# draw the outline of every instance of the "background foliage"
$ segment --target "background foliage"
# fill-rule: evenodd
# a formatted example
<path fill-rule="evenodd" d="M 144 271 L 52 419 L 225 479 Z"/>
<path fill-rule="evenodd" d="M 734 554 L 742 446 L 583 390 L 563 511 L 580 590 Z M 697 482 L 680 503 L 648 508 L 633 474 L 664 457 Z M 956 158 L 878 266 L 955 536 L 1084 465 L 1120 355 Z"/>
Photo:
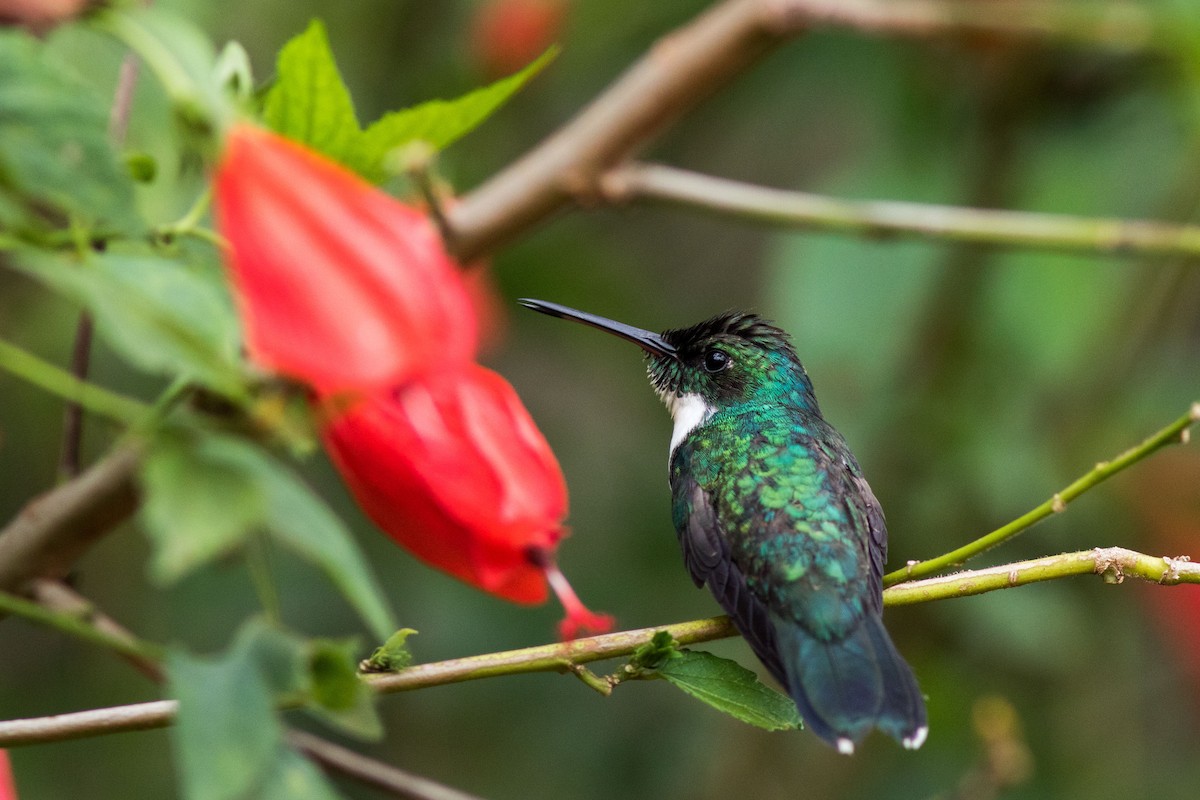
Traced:
<path fill-rule="evenodd" d="M 1184 260 L 1075 256 L 781 232 L 666 207 L 640 206 L 564 216 L 493 259 L 504 296 L 540 296 L 655 329 L 686 324 L 729 307 L 757 309 L 793 332 L 828 417 L 847 435 L 889 516 L 893 565 L 939 553 L 1018 514 L 1078 474 L 1175 417 L 1196 397 L 1200 318 L 1200 272 Z M 874 737 L 853 760 L 836 757 L 807 734 L 768 733 L 731 720 L 656 684 L 627 684 L 604 701 L 575 681 L 528 675 L 387 697 L 380 707 L 388 738 L 368 753 L 489 798 L 631 796 L 916 798 L 950 791 L 973 772 L 1007 766 L 1024 779 L 1005 797 L 1191 797 L 1200 777 L 1200 682 L 1185 642 L 1196 637 L 1196 587 L 1106 586 L 1082 579 L 888 612 L 889 625 L 930 697 L 931 739 L 914 755 Z M 1200 86 L 1193 71 L 1145 55 L 977 40 L 952 45 L 874 40 L 844 32 L 819 32 L 787 45 L 690 117 L 654 149 L 655 159 L 729 177 L 850 197 L 909 199 L 1112 216 L 1191 220 L 1200 196 Z M 669 423 L 628 346 L 513 311 L 490 362 L 513 381 L 562 460 L 572 493 L 572 537 L 560 554 L 581 593 L 630 628 L 710 615 L 716 607 L 686 579 L 670 527 L 664 472 Z M 429 97 L 453 97 L 490 80 L 468 35 L 474 3 L 355 2 L 161 2 L 248 49 L 257 76 L 270 75 L 279 46 L 320 15 L 363 122 Z M 665 31 L 705 5 L 576 0 L 565 20 L 559 58 L 490 122 L 446 152 L 440 168 L 460 190 L 475 185 L 552 130 Z M 419 661 L 540 643 L 551 636 L 557 610 L 510 607 L 420 566 L 371 529 L 319 456 L 306 476 L 353 527 L 402 624 L 422 631 L 411 643 Z M 1118 543 L 1153 553 L 1198 553 L 1200 454 L 1180 447 L 1123 474 L 994 556 L 996 561 Z M 234 625 L 258 606 L 242 565 L 198 572 L 165 592 L 151 582 L 147 541 L 133 529 L 105 540 L 78 565 L 78 586 L 110 613 L 147 637 L 209 651 L 227 646 Z M 0 718 L 31 716 L 146 699 L 145 682 L 105 653 L 12 621 L 0 637 Z M 158 730 L 13 751 L 23 797 L 167 797 L 176 789 L 166 733 Z M 55 479 L 62 409 L 36 389 L 0 373 L 0 512 L 6 518 Z M 147 218 L 169 221 L 184 213 L 204 179 L 171 129 L 160 87 L 140 81 L 127 146 L 154 155 L 164 175 L 134 197 Z M 60 363 L 67 363 L 77 310 L 23 275 L 0 271 L 0 333 Z M 308 632 L 336 637 L 362 630 L 358 617 L 315 568 L 281 550 L 274 564 L 289 621 Z M 122 53 L 111 41 L 69 27 L 50 35 L 56 52 L 108 98 Z M 98 383 L 148 397 L 155 388 L 100 347 L 92 373 Z M 85 442 L 93 455 L 109 444 L 103 424 L 90 424 Z M 737 640 L 711 647 L 750 666 L 755 660 Z"/>

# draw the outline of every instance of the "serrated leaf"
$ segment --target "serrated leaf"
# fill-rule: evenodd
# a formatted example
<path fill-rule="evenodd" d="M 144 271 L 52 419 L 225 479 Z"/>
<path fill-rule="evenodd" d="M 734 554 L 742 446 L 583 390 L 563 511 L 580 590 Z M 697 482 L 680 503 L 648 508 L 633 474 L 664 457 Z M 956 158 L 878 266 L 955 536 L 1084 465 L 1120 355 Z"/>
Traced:
<path fill-rule="evenodd" d="M 801 727 L 801 721 L 794 703 L 787 697 L 761 683 L 753 672 L 730 660 L 721 658 L 703 651 L 682 650 L 679 658 L 671 658 L 663 663 L 657 674 L 682 690 L 713 707 L 742 721 L 767 730 L 781 730 Z"/>
<path fill-rule="evenodd" d="M 265 97 L 263 119 L 268 126 L 279 133 L 345 164 L 352 158 L 361 133 L 350 95 L 337 68 L 323 23 L 313 19 L 305 31 L 285 44 L 278 56 L 276 81 Z"/>
<path fill-rule="evenodd" d="M 351 98 L 336 64 L 323 24 L 314 19 L 305 31 L 289 41 L 279 53 L 275 82 L 265 94 L 263 120 L 268 127 L 341 163 L 375 184 L 388 177 L 387 158 L 398 148 L 421 140 L 435 149 L 443 149 L 481 124 L 558 54 L 555 46 L 519 72 L 452 100 L 434 100 L 385 115 L 363 131 L 360 127 Z"/>
<path fill-rule="evenodd" d="M 360 665 L 362 670 L 368 672 L 398 672 L 409 666 L 412 661 L 412 654 L 407 643 L 408 637 L 417 633 L 416 629 L 408 628 L 403 628 L 391 635 L 384 644 L 374 650 L 371 656 Z"/>
<path fill-rule="evenodd" d="M 14 260 L 14 265 L 38 280 L 87 307 L 95 315 L 98 332 L 113 349 L 132 364 L 146 371 L 188 378 L 235 397 L 241 394 L 241 373 L 236 361 L 240 332 L 229 298 L 215 274 L 207 275 L 172 259 L 118 254 L 96 254 L 81 261 L 26 250 Z"/>
<path fill-rule="evenodd" d="M 553 46 L 517 73 L 452 100 L 431 100 L 413 107 L 389 113 L 370 125 L 363 133 L 348 166 L 372 182 L 378 182 L 387 177 L 387 158 L 395 149 L 417 141 L 424 142 L 441 151 L 480 125 L 558 55 L 558 47 Z"/>
<path fill-rule="evenodd" d="M 69 217 L 86 228 L 103 227 L 130 233 L 143 229 L 135 209 L 132 182 L 115 155 L 108 136 L 108 100 L 83 85 L 63 67 L 52 60 L 42 44 L 25 33 L 12 30 L 0 32 L 0 227 L 26 231 L 63 226 Z"/>
<path fill-rule="evenodd" d="M 168 430 L 153 440 L 142 466 L 141 479 L 144 495 L 141 517 L 154 547 L 150 565 L 151 578 L 162 584 L 174 582 L 198 567 L 237 548 L 251 531 L 263 522 L 266 506 L 264 492 L 253 478 L 256 455 L 252 447 L 236 439 L 216 436 L 198 437 Z"/>

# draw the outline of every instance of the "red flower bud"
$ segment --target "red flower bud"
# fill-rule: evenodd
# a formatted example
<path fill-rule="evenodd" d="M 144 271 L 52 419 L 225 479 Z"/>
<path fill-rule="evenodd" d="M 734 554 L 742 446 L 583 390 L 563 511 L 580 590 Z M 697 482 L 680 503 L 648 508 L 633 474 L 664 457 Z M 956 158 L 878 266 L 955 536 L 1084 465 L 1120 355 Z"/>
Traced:
<path fill-rule="evenodd" d="M 402 387 L 366 397 L 333 419 L 324 430 L 325 446 L 362 508 L 387 534 L 422 560 L 490 593 L 519 603 L 537 603 L 545 600 L 547 574 L 567 609 L 570 626 L 563 631 L 573 635 L 576 628 L 607 629 L 612 620 L 591 614 L 577 600 L 554 565 L 553 552 L 563 533 L 567 501 L 565 481 L 554 455 L 511 386 L 500 375 L 472 363 L 456 370 L 431 373 Z"/>
<path fill-rule="evenodd" d="M 270 132 L 245 124 L 232 128 L 214 180 L 218 227 L 228 242 L 226 260 L 236 291 L 250 356 L 258 365 L 304 381 L 324 394 L 397 385 L 432 366 L 466 362 L 474 355 L 476 322 L 458 269 L 444 250 L 439 235 L 424 213 L 403 205 L 331 161 Z"/>

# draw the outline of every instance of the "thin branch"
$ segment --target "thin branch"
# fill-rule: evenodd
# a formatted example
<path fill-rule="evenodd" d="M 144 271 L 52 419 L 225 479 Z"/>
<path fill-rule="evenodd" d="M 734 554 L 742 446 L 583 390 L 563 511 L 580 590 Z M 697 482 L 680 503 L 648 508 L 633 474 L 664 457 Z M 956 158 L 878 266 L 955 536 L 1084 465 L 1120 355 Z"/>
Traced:
<path fill-rule="evenodd" d="M 132 666 L 155 683 L 162 683 L 165 677 L 159 662 L 162 653 L 157 647 L 141 641 L 129 631 L 103 612 L 92 602 L 61 581 L 44 579 L 32 581 L 30 588 L 31 597 L 39 604 L 50 611 L 78 619 L 107 638 L 103 640 L 88 639 L 102 646 L 124 643 L 125 648 L 112 648 Z"/>
<path fill-rule="evenodd" d="M 0 612 L 16 615 L 41 625 L 53 628 L 68 635 L 100 646 L 127 657 L 145 661 L 155 662 L 161 659 L 163 653 L 157 646 L 123 635 L 115 635 L 96 626 L 80 614 L 58 611 L 10 593 L 0 591 Z"/>
<path fill-rule="evenodd" d="M 571 665 L 580 665 L 611 658 L 629 655 L 652 638 L 655 633 L 666 629 L 681 646 L 736 636 L 737 632 L 726 616 L 650 628 L 645 628 L 578 639 L 571 641 L 412 666 L 398 673 L 363 675 L 364 679 L 379 693 L 391 693 L 498 676 L 539 672 L 571 673 Z"/>
<path fill-rule="evenodd" d="M 36 603 L 0 591 L 0 609 L 82 640 L 114 651 L 155 683 L 164 683 L 165 675 L 161 666 L 163 650 L 157 645 L 141 640 L 102 612 L 90 601 L 62 582 L 42 579 L 32 582 L 31 591 Z M 478 800 L 471 796 L 343 748 L 318 736 L 289 728 L 287 735 L 290 743 L 330 771 L 340 772 L 354 779 L 401 797 L 417 800 Z"/>
<path fill-rule="evenodd" d="M 64 577 L 83 553 L 110 529 L 130 516 L 138 505 L 136 476 L 141 454 L 137 445 L 127 443 L 70 481 L 31 500 L 14 519 L 0 531 L 0 590 L 18 593 L 29 580 L 44 577 Z"/>
<path fill-rule="evenodd" d="M 885 605 L 898 606 L 975 595 L 1018 586 L 1077 575 L 1094 574 L 1102 576 L 1106 583 L 1121 584 L 1128 576 L 1163 585 L 1200 584 L 1200 563 L 1192 563 L 1188 557 L 1156 557 L 1119 547 L 1110 547 L 1063 554 L 988 568 L 957 573 L 894 586 L 884 592 Z"/>
<path fill-rule="evenodd" d="M 328 770 L 343 774 L 370 786 L 380 789 L 398 797 L 414 800 L 480 800 L 477 796 L 466 793 L 373 759 L 311 734 L 295 729 L 288 731 L 287 738 L 291 745 Z"/>
<path fill-rule="evenodd" d="M 951 0 L 778 0 L 772 3 L 778 29 L 786 33 L 803 26 L 837 26 L 882 36 L 920 38 L 981 35 L 1026 39 L 1043 39 L 1124 49 L 1138 49 L 1167 42 L 1168 24 L 1157 24 L 1153 12 L 1135 3 L 1123 2 L 1101 5 L 1044 0 L 1005 0 L 1001 2 L 976 3 Z"/>
<path fill-rule="evenodd" d="M 544 220 L 574 200 L 596 194 L 596 182 L 605 171 L 636 153 L 676 120 L 783 41 L 786 36 L 770 30 L 764 17 L 771 4 L 755 0 L 726 0 L 664 38 L 576 116 L 539 145 L 450 208 L 446 217 L 454 234 L 451 244 L 460 261 L 466 264 Z"/>
<path fill-rule="evenodd" d="M 1108 461 L 1100 462 L 1091 470 L 1041 504 L 1015 520 L 961 547 L 938 557 L 922 561 L 911 561 L 905 567 L 884 576 L 884 585 L 890 585 L 927 576 L 957 565 L 998 545 L 1022 532 L 1045 518 L 1064 511 L 1068 503 L 1105 480 L 1168 445 L 1189 442 L 1190 427 L 1200 422 L 1200 402 L 1192 404 L 1189 411 L 1139 444 Z"/>
<path fill-rule="evenodd" d="M 694 107 L 782 43 L 816 26 L 843 26 L 874 34 L 922 37 L 985 34 L 1045 38 L 1127 48 L 1142 47 L 1168 40 L 1169 22 L 1156 26 L 1156 16 L 1132 3 L 1082 7 L 1055 2 L 964 3 L 933 0 L 727 0 L 663 38 L 579 114 L 528 153 L 470 193 L 448 211 L 447 220 L 453 233 L 449 245 L 464 264 L 502 245 L 573 203 L 588 204 L 603 196 L 602 176 L 635 155 Z"/>
<path fill-rule="evenodd" d="M 393 674 L 365 674 L 360 677 L 379 693 L 399 692 L 486 678 L 538 672 L 575 673 L 575 667 L 595 661 L 630 655 L 660 631 L 668 631 L 682 645 L 691 645 L 738 635 L 728 617 L 720 617 L 602 635 L 566 642 L 417 665 Z M 1200 563 L 1193 563 L 1186 557 L 1156 557 L 1117 547 L 1070 553 L 901 584 L 884 590 L 884 604 L 895 606 L 981 594 L 1027 584 L 1085 574 L 1099 574 L 1107 583 L 1120 584 L 1129 576 L 1165 585 L 1200 584 Z M 0 748 L 86 737 L 122 731 L 162 727 L 172 724 L 178 706 L 174 701 L 159 701 L 48 717 L 0 722 Z"/>
<path fill-rule="evenodd" d="M 83 405 L 76 400 L 67 401 L 64 411 L 62 448 L 60 453 L 59 470 L 60 476 L 65 479 L 74 477 L 79 473 L 81 466 L 81 451 L 83 420 Z M 92 315 L 86 310 L 80 313 L 77 324 L 73 346 L 70 373 L 81 381 L 85 380 L 88 374 L 94 326 Z"/>
<path fill-rule="evenodd" d="M 895 201 L 851 201 L 817 194 L 776 189 L 719 178 L 657 164 L 632 163 L 612 170 L 603 180 L 604 198 L 617 203 L 642 198 L 661 200 L 765 223 L 869 236 L 901 236 L 998 245 L 1118 254 L 1171 255 L 1200 255 L 1200 226 L 949 206 Z"/>

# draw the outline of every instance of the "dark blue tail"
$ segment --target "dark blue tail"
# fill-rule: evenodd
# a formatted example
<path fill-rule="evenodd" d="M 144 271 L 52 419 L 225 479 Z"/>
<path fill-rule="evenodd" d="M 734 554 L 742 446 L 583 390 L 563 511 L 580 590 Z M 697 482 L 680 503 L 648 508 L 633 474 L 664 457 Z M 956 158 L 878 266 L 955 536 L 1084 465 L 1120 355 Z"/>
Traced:
<path fill-rule="evenodd" d="M 920 748 L 928 731 L 924 701 L 912 671 L 895 648 L 878 614 L 868 613 L 856 629 L 838 641 L 820 641 L 795 624 L 773 615 L 778 651 L 786 673 L 788 689 L 808 729 L 844 754 L 853 753 L 855 746 L 875 727 L 912 749 Z"/>

